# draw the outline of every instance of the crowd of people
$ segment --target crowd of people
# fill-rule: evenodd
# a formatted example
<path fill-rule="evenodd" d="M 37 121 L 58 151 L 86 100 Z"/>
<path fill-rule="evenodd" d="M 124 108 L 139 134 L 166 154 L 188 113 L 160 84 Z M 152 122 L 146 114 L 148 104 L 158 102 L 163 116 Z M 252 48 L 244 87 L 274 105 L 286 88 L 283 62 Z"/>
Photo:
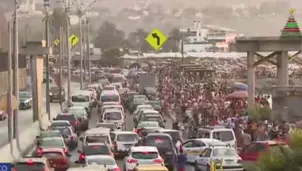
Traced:
<path fill-rule="evenodd" d="M 185 137 L 190 138 L 196 137 L 197 128 L 208 125 L 224 125 L 233 128 L 237 139 L 237 143 L 239 147 L 243 147 L 256 140 L 285 139 L 289 131 L 293 129 L 293 126 L 285 122 L 276 122 L 269 119 L 256 121 L 252 120 L 247 109 L 247 103 L 245 98 L 233 98 L 228 96 L 234 89 L 230 88 L 224 81 L 217 81 L 217 75 L 209 75 L 197 80 L 180 68 L 175 69 L 173 65 L 165 65 L 163 66 L 158 66 L 156 69 L 159 81 L 157 91 L 158 89 L 158 96 L 162 101 L 164 110 L 164 114 L 169 115 L 167 114 L 175 113 L 175 121 L 173 125 L 174 129 L 182 130 Z M 269 108 L 268 96 L 258 95 L 255 100 L 257 106 Z"/>

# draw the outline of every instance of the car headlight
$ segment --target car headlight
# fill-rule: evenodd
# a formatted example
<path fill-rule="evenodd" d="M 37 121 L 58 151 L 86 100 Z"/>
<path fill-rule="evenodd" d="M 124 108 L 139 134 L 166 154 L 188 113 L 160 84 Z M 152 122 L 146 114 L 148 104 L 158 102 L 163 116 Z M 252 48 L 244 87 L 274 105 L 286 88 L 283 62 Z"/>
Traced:
<path fill-rule="evenodd" d="M 24 103 L 29 103 L 29 100 L 25 100 L 27 101 L 24 101 Z"/>
<path fill-rule="evenodd" d="M 50 97 L 52 94 L 53 93 L 49 93 Z"/>

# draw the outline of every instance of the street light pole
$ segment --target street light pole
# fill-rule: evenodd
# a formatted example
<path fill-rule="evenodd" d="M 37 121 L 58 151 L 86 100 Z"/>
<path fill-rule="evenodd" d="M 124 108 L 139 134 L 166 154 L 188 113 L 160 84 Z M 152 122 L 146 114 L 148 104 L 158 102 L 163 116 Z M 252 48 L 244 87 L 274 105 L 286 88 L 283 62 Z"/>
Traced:
<path fill-rule="evenodd" d="M 89 26 L 89 20 L 90 19 L 86 18 L 87 24 L 87 41 L 86 39 L 87 43 L 87 55 L 88 63 L 87 61 L 88 65 L 88 75 L 89 79 L 88 83 L 91 84 L 91 77 L 90 64 L 91 60 L 90 62 L 90 40 L 89 29 L 90 31 Z"/>
<path fill-rule="evenodd" d="M 17 101 L 19 101 L 19 48 L 18 43 L 19 45 L 18 36 L 18 10 L 19 6 L 17 0 L 15 0 L 15 4 L 14 19 L 14 35 L 13 39 L 14 39 L 13 47 L 14 53 L 13 51 L 14 57 L 14 88 L 13 93 L 15 96 Z M 14 134 L 14 138 L 16 139 L 18 149 L 20 150 L 19 134 L 18 125 L 18 109 L 17 107 L 14 111 L 13 123 L 14 131 L 13 129 Z"/>
<path fill-rule="evenodd" d="M 50 107 L 49 87 L 50 81 L 49 77 L 50 77 L 49 59 L 49 55 L 46 55 L 46 59 L 45 63 L 46 69 L 46 111 L 48 115 L 48 119 L 51 120 Z M 45 33 L 46 43 L 46 47 L 48 47 L 50 46 L 49 33 L 49 9 L 50 3 L 49 5 L 49 0 L 44 0 L 44 5 L 46 14 L 45 23 Z"/>
<path fill-rule="evenodd" d="M 83 27 L 82 22 L 83 22 L 82 18 L 83 14 L 82 16 L 82 12 L 80 9 L 79 14 L 79 21 L 80 37 L 80 87 L 82 91 L 83 87 Z"/>
<path fill-rule="evenodd" d="M 9 20 L 8 25 L 8 29 L 9 39 L 8 44 L 9 42 L 8 49 L 8 58 L 7 62 L 8 68 L 8 104 L 8 112 L 7 110 L 8 118 L 8 138 L 10 145 L 10 150 L 12 154 L 13 152 L 13 139 L 12 118 L 13 114 L 12 105 L 12 88 L 13 87 L 9 86 L 13 84 L 12 75 L 12 24 Z"/>
<path fill-rule="evenodd" d="M 66 8 L 65 7 L 66 13 L 66 37 L 67 53 L 67 58 L 68 56 L 67 62 L 68 78 L 67 95 L 67 105 L 69 106 L 71 103 L 70 99 L 71 95 L 71 60 L 70 47 L 71 49 L 70 44 L 69 37 L 70 33 L 68 32 L 70 32 L 69 23 L 70 25 L 69 20 L 70 5 L 71 1 L 72 0 L 68 0 Z"/>

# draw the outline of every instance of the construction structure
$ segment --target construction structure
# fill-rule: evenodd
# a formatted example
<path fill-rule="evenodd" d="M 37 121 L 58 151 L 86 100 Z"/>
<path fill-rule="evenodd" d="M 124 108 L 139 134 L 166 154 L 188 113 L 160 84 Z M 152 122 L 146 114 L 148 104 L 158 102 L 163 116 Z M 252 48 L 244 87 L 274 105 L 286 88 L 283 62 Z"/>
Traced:
<path fill-rule="evenodd" d="M 301 53 L 301 46 L 302 38 L 300 35 L 299 28 L 289 28 L 296 24 L 286 24 L 285 28 L 281 32 L 281 37 L 246 37 L 236 38 L 236 42 L 232 48 L 238 52 L 247 52 L 247 63 L 248 103 L 248 107 L 253 109 L 255 102 L 255 73 L 254 68 L 263 63 L 264 62 L 269 62 L 277 67 L 277 85 L 273 89 L 273 114 L 275 118 L 277 118 L 288 121 L 292 121 L 291 116 L 295 115 L 295 119 L 299 118 L 300 121 L 302 118 L 302 113 L 295 114 L 287 109 L 292 109 L 293 106 L 288 105 L 291 100 L 288 100 L 293 97 L 300 99 L 299 101 L 302 102 L 302 95 L 301 97 L 302 88 L 289 87 L 288 68 L 288 64 L 291 60 L 297 63 L 302 65 L 302 61 L 295 57 Z M 290 11 L 290 16 L 288 21 L 293 22 L 293 10 Z M 302 111 L 302 105 L 298 105 L 294 108 L 300 108 L 294 111 Z M 270 52 L 270 54 L 266 56 L 259 54 L 262 52 Z M 293 55 L 291 57 L 288 53 L 293 51 L 297 52 Z M 301 93 L 294 93 L 299 92 Z"/>

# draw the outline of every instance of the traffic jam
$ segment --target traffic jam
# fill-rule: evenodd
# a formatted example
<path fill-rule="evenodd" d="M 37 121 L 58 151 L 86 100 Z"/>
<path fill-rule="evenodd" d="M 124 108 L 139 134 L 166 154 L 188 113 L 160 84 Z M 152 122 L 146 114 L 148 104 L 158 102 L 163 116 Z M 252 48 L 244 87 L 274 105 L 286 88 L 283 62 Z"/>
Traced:
<path fill-rule="evenodd" d="M 237 148 L 237 140 L 233 129 L 221 125 L 199 127 L 194 138 L 184 138 L 183 130 L 173 129 L 171 119 L 164 112 L 162 101 L 157 96 L 157 85 L 158 79 L 155 73 L 146 72 L 139 69 L 129 69 L 126 73 L 124 69 L 114 68 L 98 69 L 93 84 L 87 86 L 82 90 L 74 91 L 71 96 L 71 104 L 55 117 L 47 129 L 41 132 L 36 138 L 36 143 L 30 154 L 24 156 L 13 165 L 14 171 L 138 171 L 159 171 L 188 170 L 188 164 L 194 171 L 226 170 L 243 171 L 243 162 L 255 162 L 259 154 L 248 148 L 240 151 Z M 272 143 L 264 143 L 266 147 L 277 145 Z"/>

